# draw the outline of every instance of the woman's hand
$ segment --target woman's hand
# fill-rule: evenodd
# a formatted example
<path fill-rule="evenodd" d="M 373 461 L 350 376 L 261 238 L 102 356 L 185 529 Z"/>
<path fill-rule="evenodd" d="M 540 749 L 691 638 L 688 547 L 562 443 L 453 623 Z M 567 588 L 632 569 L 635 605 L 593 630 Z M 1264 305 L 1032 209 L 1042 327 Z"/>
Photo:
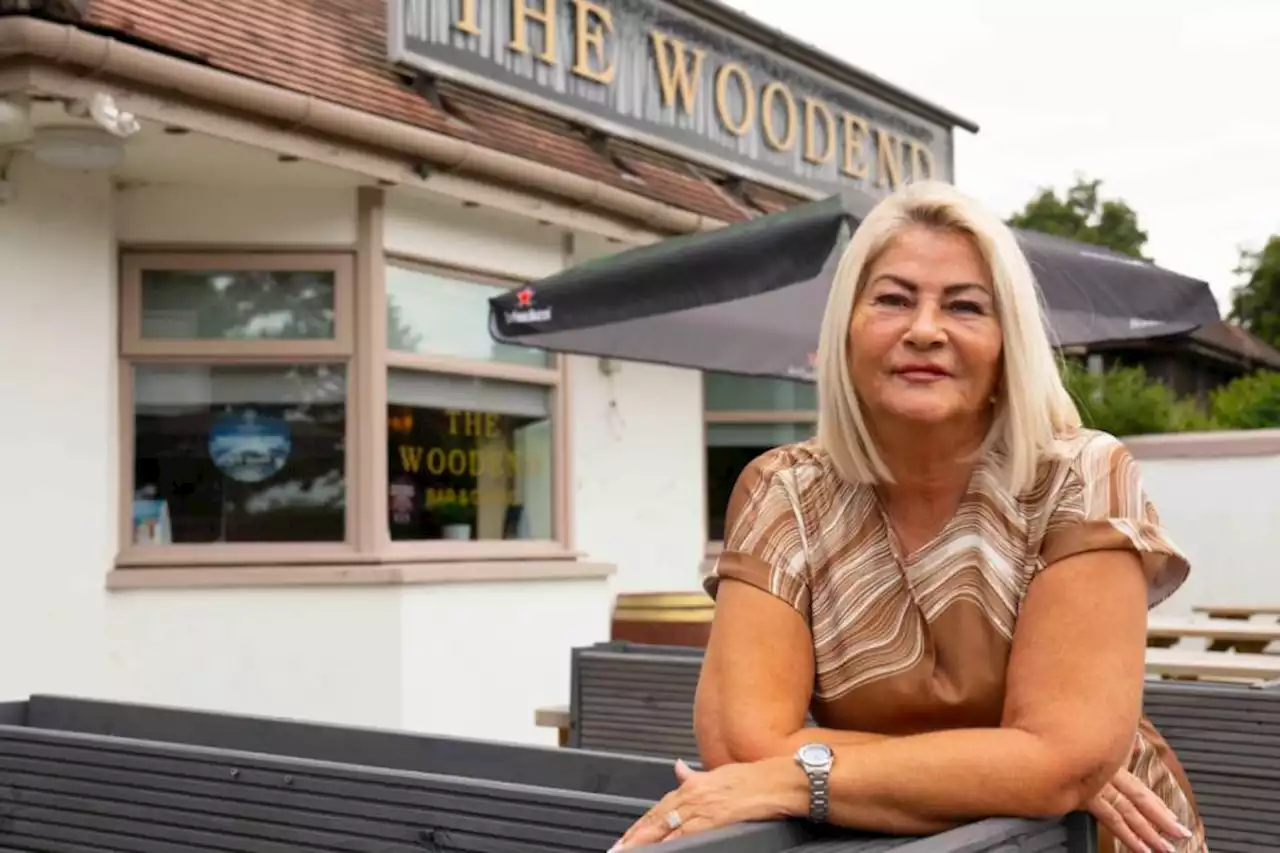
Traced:
<path fill-rule="evenodd" d="M 610 852 L 657 843 L 743 822 L 781 819 L 807 810 L 807 779 L 791 758 L 746 763 L 727 764 L 710 771 L 695 771 L 682 761 L 676 762 L 676 775 L 680 786 L 666 796 L 629 829 Z"/>
<path fill-rule="evenodd" d="M 1181 841 L 1191 836 L 1190 830 L 1182 826 L 1161 799 L 1136 777 L 1123 767 L 1089 804 L 1088 810 L 1116 839 L 1133 853 L 1172 853 L 1176 849 L 1171 840 Z"/>

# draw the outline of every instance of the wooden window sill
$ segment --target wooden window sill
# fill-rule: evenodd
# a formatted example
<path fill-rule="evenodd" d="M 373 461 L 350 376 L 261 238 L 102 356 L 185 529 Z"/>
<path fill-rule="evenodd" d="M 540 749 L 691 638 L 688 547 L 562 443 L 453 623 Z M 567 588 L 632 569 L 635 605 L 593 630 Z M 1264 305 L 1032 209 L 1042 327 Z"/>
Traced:
<path fill-rule="evenodd" d="M 299 566 L 244 565 L 240 566 L 165 566 L 117 568 L 108 573 L 106 586 L 109 590 L 323 586 L 394 586 L 451 583 L 606 579 L 615 572 L 616 567 L 610 564 L 569 559 L 515 559 L 511 560 L 477 561 L 327 564 Z"/>

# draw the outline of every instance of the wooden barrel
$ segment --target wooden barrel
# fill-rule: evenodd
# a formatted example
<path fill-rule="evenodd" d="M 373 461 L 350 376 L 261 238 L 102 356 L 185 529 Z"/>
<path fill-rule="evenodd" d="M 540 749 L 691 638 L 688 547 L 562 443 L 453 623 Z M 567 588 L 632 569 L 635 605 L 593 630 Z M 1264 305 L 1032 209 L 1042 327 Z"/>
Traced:
<path fill-rule="evenodd" d="M 714 601 L 703 592 L 674 591 L 649 593 L 624 593 L 617 596 L 612 616 L 611 640 L 639 643 L 686 646 L 705 648 L 708 642 L 714 610 Z"/>

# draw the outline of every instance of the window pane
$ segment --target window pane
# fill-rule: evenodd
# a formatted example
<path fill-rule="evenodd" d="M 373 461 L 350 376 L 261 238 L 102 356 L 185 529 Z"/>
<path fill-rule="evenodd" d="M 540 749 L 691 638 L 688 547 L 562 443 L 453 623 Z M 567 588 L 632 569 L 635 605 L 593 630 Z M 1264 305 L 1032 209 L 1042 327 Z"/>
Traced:
<path fill-rule="evenodd" d="M 489 298 L 506 292 L 507 288 L 450 278 L 439 274 L 387 265 L 388 347 L 393 350 L 535 366 L 548 366 L 549 354 L 543 351 L 499 343 L 493 340 L 489 331 Z"/>
<path fill-rule="evenodd" d="M 135 367 L 134 544 L 293 542 L 338 542 L 345 539 L 346 482 L 344 462 L 346 387 L 342 365 L 269 366 L 141 365 Z"/>
<path fill-rule="evenodd" d="M 791 424 L 747 424 L 709 424 L 707 430 L 707 488 L 708 534 L 711 541 L 723 541 L 725 530 L 725 513 L 732 490 L 741 472 L 751 461 L 771 448 L 808 439 L 816 432 L 816 424 L 809 423 Z"/>
<path fill-rule="evenodd" d="M 141 332 L 144 339 L 228 340 L 323 339 L 334 338 L 336 293 L 334 273 L 328 270 L 144 270 L 141 275 Z"/>
<path fill-rule="evenodd" d="M 705 409 L 709 411 L 817 411 L 816 383 L 708 372 L 704 374 Z"/>
<path fill-rule="evenodd" d="M 550 391 L 543 387 L 446 375 L 390 370 L 388 380 L 389 522 L 392 540 L 475 539 L 485 540 L 522 539 L 549 540 L 553 538 L 553 471 Z"/>

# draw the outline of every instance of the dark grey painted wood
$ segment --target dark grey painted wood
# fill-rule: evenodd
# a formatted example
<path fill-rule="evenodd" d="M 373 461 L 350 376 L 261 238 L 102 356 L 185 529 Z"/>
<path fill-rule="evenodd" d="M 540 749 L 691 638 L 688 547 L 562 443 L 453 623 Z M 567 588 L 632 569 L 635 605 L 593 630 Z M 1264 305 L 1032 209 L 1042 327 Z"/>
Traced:
<path fill-rule="evenodd" d="M 1172 747 L 1188 774 L 1206 830 L 1210 849 L 1216 853 L 1236 853 L 1280 849 L 1280 688 L 1257 689 L 1239 685 L 1215 685 L 1184 682 L 1147 682 L 1143 709 Z"/>
<path fill-rule="evenodd" d="M 309 723 L 259 716 L 224 714 L 154 706 L 39 695 L 31 697 L 28 725 L 41 728 L 199 746 L 516 783 L 655 800 L 671 789 L 674 765 L 671 761 L 585 752 L 572 754 L 563 750 L 458 738 L 448 738 L 381 729 Z"/>
<path fill-rule="evenodd" d="M 0 851 L 167 853 L 175 849 L 247 853 L 469 851 L 476 853 L 550 853 L 554 851 L 604 851 L 651 804 L 653 799 L 476 777 L 464 771 L 467 754 L 500 763 L 499 751 L 526 752 L 524 776 L 537 776 L 535 755 L 554 771 L 545 777 L 584 780 L 590 773 L 568 769 L 574 761 L 587 768 L 635 766 L 670 769 L 668 764 L 621 756 L 599 756 L 574 750 L 550 751 L 461 741 L 458 753 L 424 754 L 397 762 L 450 766 L 449 774 L 333 759 L 380 755 L 397 744 L 411 751 L 449 740 L 370 730 L 51 697 L 36 697 L 21 715 L 9 705 L 11 725 L 0 725 Z M 1090 853 L 1091 847 L 1066 847 L 1069 831 L 1051 822 L 990 821 L 927 839 L 886 838 L 832 830 L 819 832 L 802 821 L 743 825 L 665 845 L 674 853 L 759 853 L 898 850 L 913 853 L 1013 853 Z M 493 750 L 466 753 L 481 744 Z"/>

